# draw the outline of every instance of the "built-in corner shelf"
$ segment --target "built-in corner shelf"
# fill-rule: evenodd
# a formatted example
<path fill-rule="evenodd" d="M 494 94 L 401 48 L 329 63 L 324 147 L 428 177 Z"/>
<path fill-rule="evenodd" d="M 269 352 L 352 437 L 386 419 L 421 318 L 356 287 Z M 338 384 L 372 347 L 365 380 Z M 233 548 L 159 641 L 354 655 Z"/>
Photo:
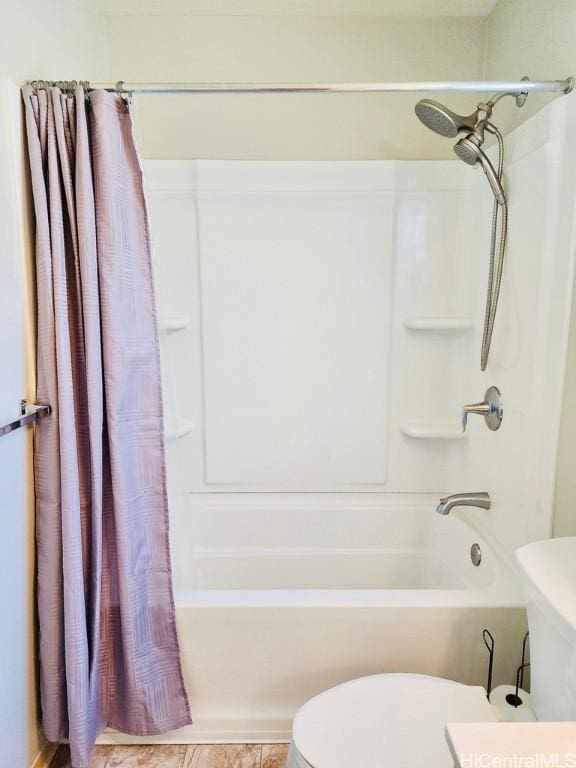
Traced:
<path fill-rule="evenodd" d="M 457 441 L 466 439 L 466 435 L 459 424 L 446 421 L 434 421 L 407 422 L 400 423 L 400 430 L 403 435 L 411 439 L 437 441 Z"/>
<path fill-rule="evenodd" d="M 185 330 L 190 327 L 190 316 L 175 316 L 167 318 L 162 322 L 160 324 L 160 329 L 162 333 L 169 334 Z"/>
<path fill-rule="evenodd" d="M 463 333 L 467 332 L 473 328 L 473 320 L 468 317 L 442 317 L 415 316 L 404 319 L 404 325 L 407 330 L 423 332 L 456 333 Z"/>
<path fill-rule="evenodd" d="M 182 421 L 177 424 L 174 430 L 169 431 L 167 434 L 167 438 L 170 440 L 178 440 L 193 432 L 194 428 L 194 424 L 190 421 Z"/>

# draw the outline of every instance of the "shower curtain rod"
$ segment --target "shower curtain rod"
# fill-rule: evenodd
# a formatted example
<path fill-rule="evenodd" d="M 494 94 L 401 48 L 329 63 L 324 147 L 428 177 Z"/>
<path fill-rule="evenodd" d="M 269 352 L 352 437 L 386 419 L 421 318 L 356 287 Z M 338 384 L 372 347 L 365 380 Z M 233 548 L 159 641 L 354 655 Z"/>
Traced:
<path fill-rule="evenodd" d="M 115 83 L 92 83 L 85 81 L 29 81 L 30 85 L 35 88 L 57 87 L 69 89 L 80 86 L 90 89 L 102 89 L 123 94 L 186 94 L 219 93 L 223 94 L 244 93 L 374 93 L 397 92 L 505 92 L 513 95 L 526 94 L 534 92 L 569 93 L 573 88 L 574 82 L 572 76 L 562 80 L 543 80 L 539 81 L 521 80 L 486 81 L 431 81 L 372 83 L 128 83 L 120 80 Z"/>

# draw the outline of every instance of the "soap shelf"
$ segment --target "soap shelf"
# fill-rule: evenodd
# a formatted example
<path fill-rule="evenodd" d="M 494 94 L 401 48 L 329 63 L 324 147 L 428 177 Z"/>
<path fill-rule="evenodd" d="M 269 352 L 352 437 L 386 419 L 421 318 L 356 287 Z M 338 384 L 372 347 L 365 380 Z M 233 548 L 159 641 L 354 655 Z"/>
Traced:
<path fill-rule="evenodd" d="M 422 440 L 457 441 L 466 439 L 466 435 L 462 430 L 461 426 L 452 422 L 444 421 L 423 421 L 419 422 L 404 422 L 400 424 L 400 430 L 402 434 L 408 438 Z"/>
<path fill-rule="evenodd" d="M 190 421 L 184 421 L 177 424 L 176 428 L 174 430 L 168 431 L 167 436 L 168 440 L 178 440 L 193 432 L 194 428 L 194 424 Z"/>
<path fill-rule="evenodd" d="M 404 325 L 407 330 L 426 332 L 457 333 L 463 333 L 472 329 L 473 325 L 472 319 L 468 317 L 442 317 L 415 316 L 404 319 Z"/>
<path fill-rule="evenodd" d="M 160 323 L 160 328 L 161 332 L 168 334 L 185 330 L 190 327 L 190 317 L 186 316 L 176 316 L 165 319 L 167 320 Z"/>

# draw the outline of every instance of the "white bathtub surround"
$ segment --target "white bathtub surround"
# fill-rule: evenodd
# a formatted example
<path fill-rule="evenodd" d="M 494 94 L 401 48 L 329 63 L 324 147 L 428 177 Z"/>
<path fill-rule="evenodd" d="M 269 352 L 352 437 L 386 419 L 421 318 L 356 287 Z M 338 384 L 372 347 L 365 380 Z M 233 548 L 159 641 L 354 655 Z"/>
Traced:
<path fill-rule="evenodd" d="M 423 422 L 428 430 L 447 425 L 454 432 L 459 431 L 459 413 L 453 411 L 463 380 L 455 362 L 468 343 L 465 334 L 432 334 L 403 328 L 406 317 L 459 318 L 465 314 L 469 292 L 457 290 L 470 266 L 466 232 L 454 226 L 468 208 L 474 174 L 456 163 L 151 163 L 146 166 L 159 271 L 161 303 L 167 318 L 173 314 L 191 316 L 189 328 L 165 337 L 164 352 L 169 415 L 173 423 L 194 422 L 195 431 L 170 450 L 171 489 L 187 492 L 258 492 L 267 491 L 354 492 L 433 491 L 450 487 L 450 469 L 461 454 L 448 442 L 441 446 L 403 436 L 400 425 Z M 429 370 L 427 384 L 413 375 L 416 364 Z"/>
<path fill-rule="evenodd" d="M 321 591 L 321 602 L 355 603 L 356 591 L 365 590 L 370 605 L 377 590 L 397 590 L 404 605 L 416 593 L 416 605 L 423 599 L 433 604 L 445 604 L 446 594 L 435 603 L 436 591 L 457 594 L 456 604 L 463 604 L 465 590 L 485 590 L 494 605 L 516 605 L 521 601 L 506 553 L 464 522 L 462 508 L 456 508 L 448 517 L 434 513 L 437 497 L 432 495 L 402 494 L 383 496 L 369 494 L 313 495 L 269 495 L 247 494 L 242 501 L 228 495 L 176 495 L 171 498 L 172 538 L 175 589 L 181 594 L 206 591 L 212 600 L 223 594 L 239 601 L 248 594 L 248 604 L 277 604 L 279 589 L 285 597 L 292 595 L 296 606 Z M 479 543 L 483 553 L 480 567 L 472 566 L 470 550 L 473 543 Z"/>
<path fill-rule="evenodd" d="M 506 139 L 510 231 L 502 294 L 488 372 L 479 370 L 492 198 L 483 176 L 455 161 L 355 163 L 148 162 L 147 171 L 165 334 L 162 341 L 168 418 L 171 530 L 179 632 L 195 725 L 165 738 L 174 742 L 287 740 L 293 714 L 311 696 L 351 678 L 385 672 L 424 673 L 475 685 L 486 683 L 487 655 L 481 632 L 487 626 L 496 638 L 495 686 L 513 679 L 526 627 L 523 599 L 515 586 L 513 552 L 520 544 L 549 535 L 573 268 L 574 126 L 575 96 L 551 104 Z M 459 430 L 461 405 L 479 400 L 490 384 L 501 389 L 505 416 L 500 431 L 491 433 L 480 418 L 471 419 L 465 436 Z M 445 518 L 433 512 L 441 495 L 475 491 L 490 492 L 492 509 L 455 509 Z M 470 564 L 470 546 L 478 542 L 484 555 L 479 569 Z"/>
<path fill-rule="evenodd" d="M 489 513 L 472 512 L 469 519 L 512 551 L 521 544 L 550 532 L 574 255 L 572 225 L 575 182 L 571 169 L 575 96 L 551 104 L 506 138 L 506 184 L 510 206 L 510 229 L 501 300 L 488 372 L 478 370 L 486 286 L 492 197 L 483 176 L 457 161 L 387 162 L 238 162 L 148 161 L 146 171 L 159 276 L 160 306 L 167 332 L 162 338 L 169 428 L 169 482 L 173 494 L 234 494 L 240 504 L 245 493 L 446 493 L 487 489 L 495 502 Z M 481 419 L 472 419 L 464 437 L 460 430 L 460 406 L 480 399 L 490 384 L 501 388 L 505 421 L 498 433 L 489 433 Z"/>

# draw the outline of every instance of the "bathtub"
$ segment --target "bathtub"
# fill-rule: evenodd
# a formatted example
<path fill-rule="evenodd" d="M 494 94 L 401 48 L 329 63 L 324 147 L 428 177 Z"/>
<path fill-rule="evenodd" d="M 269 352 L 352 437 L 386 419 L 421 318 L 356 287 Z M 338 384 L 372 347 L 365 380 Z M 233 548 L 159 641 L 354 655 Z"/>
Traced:
<path fill-rule="evenodd" d="M 400 671 L 431 674 L 473 684 L 486 684 L 488 658 L 481 631 L 488 627 L 496 639 L 495 684 L 513 681 L 526 627 L 525 609 L 515 575 L 506 559 L 480 534 L 483 510 L 455 510 L 445 518 L 434 513 L 436 497 L 398 498 L 393 502 L 370 497 L 344 502 L 335 498 L 309 499 L 234 499 L 184 496 L 172 500 L 172 542 L 177 618 L 184 673 L 195 725 L 148 741 L 109 732 L 101 740 L 109 742 L 269 742 L 289 740 L 293 714 L 308 698 L 335 684 L 366 674 Z M 470 562 L 471 545 L 479 543 L 483 559 L 477 568 Z"/>

